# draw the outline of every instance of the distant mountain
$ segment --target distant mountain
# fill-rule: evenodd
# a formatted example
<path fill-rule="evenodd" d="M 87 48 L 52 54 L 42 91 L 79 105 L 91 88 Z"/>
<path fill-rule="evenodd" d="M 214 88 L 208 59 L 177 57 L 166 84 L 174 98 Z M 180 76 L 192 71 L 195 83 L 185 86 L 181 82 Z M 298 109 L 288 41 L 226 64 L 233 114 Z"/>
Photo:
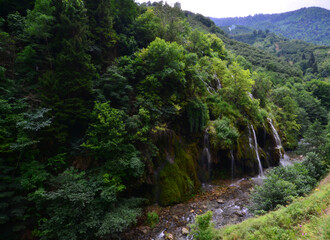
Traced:
<path fill-rule="evenodd" d="M 218 26 L 226 31 L 235 29 L 236 25 L 242 25 L 255 30 L 268 30 L 275 33 L 280 34 L 288 38 L 293 39 L 304 40 L 304 41 L 320 45 L 330 45 L 330 12 L 329 10 L 317 7 L 311 7 L 309 8 L 304 8 L 294 11 L 278 14 L 260 14 L 246 17 L 226 18 L 211 18 L 215 23 Z"/>

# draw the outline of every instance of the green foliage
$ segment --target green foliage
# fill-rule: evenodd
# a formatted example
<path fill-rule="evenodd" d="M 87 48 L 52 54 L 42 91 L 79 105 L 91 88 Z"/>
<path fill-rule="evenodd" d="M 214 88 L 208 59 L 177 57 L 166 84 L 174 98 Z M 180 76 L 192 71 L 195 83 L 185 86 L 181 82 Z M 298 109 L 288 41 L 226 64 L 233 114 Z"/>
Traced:
<path fill-rule="evenodd" d="M 22 174 L 21 175 L 21 179 L 20 183 L 22 187 L 26 190 L 35 190 L 39 188 L 42 188 L 44 183 L 50 176 L 50 174 L 46 172 L 45 167 L 45 166 L 40 163 L 36 161 L 31 161 L 33 162 L 26 162 L 21 164 L 20 170 Z"/>
<path fill-rule="evenodd" d="M 92 122 L 87 131 L 87 141 L 81 145 L 91 151 L 92 155 L 98 160 L 106 163 L 106 165 L 114 176 L 124 177 L 125 176 L 132 176 L 136 177 L 141 175 L 143 171 L 143 165 L 138 156 L 139 154 L 133 145 L 125 142 L 125 137 L 127 133 L 122 119 L 123 117 L 123 113 L 116 109 L 110 107 L 109 103 L 100 103 L 96 102 L 91 116 Z"/>
<path fill-rule="evenodd" d="M 330 97 L 328 93 L 330 90 L 330 83 L 326 81 L 317 80 L 313 80 L 311 81 L 306 83 L 308 90 L 312 92 L 313 96 L 319 99 L 320 99 L 321 103 L 328 111 L 330 110 L 330 106 L 329 101 L 330 103 Z"/>
<path fill-rule="evenodd" d="M 136 199 L 120 199 L 116 197 L 118 189 L 116 185 L 111 181 L 105 181 L 102 176 L 88 175 L 84 172 L 78 172 L 75 170 L 69 169 L 52 180 L 53 190 L 39 193 L 41 198 L 47 205 L 47 211 L 49 215 L 48 219 L 41 226 L 42 232 L 41 239 L 93 239 L 100 237 L 113 236 L 128 227 L 136 218 L 141 212 L 136 206 L 142 200 Z"/>
<path fill-rule="evenodd" d="M 227 117 L 223 117 L 223 118 L 215 120 L 211 129 L 210 128 L 211 137 L 214 133 L 214 136 L 211 139 L 211 143 L 214 148 L 217 149 L 220 145 L 220 148 L 225 149 L 230 149 L 236 142 L 238 140 L 239 134 L 238 130 L 234 127 L 233 123 Z M 213 132 L 213 127 L 215 131 L 216 132 Z"/>
<path fill-rule="evenodd" d="M 297 116 L 299 108 L 298 107 L 298 103 L 294 100 L 293 96 L 293 91 L 287 87 L 278 87 L 280 88 L 273 89 L 270 94 L 270 98 L 278 107 L 274 112 L 276 116 L 276 119 L 280 126 L 280 128 L 285 134 L 283 143 L 285 147 L 289 148 L 293 148 L 297 146 L 297 139 L 299 131 L 301 127 L 297 121 Z"/>
<path fill-rule="evenodd" d="M 48 161 L 47 166 L 51 168 L 50 169 L 56 172 L 60 171 L 66 164 L 67 160 L 67 154 L 65 153 L 61 153 L 49 158 Z"/>
<path fill-rule="evenodd" d="M 95 84 L 96 92 L 97 90 L 99 101 L 111 101 L 112 105 L 117 108 L 121 108 L 124 110 L 128 111 L 129 107 L 129 98 L 132 93 L 132 87 L 129 83 L 127 79 L 124 75 L 122 67 L 114 65 L 107 69 L 107 70 L 100 78 Z"/>
<path fill-rule="evenodd" d="M 315 186 L 317 182 L 323 175 L 326 167 L 317 155 L 310 153 L 305 161 L 301 163 L 296 163 L 293 165 L 284 167 L 282 166 L 274 168 L 267 176 L 262 186 L 257 186 L 252 194 L 252 204 L 251 209 L 256 213 L 262 213 L 276 208 L 278 204 L 283 205 L 291 202 L 293 196 L 303 196 L 311 191 Z"/>
<path fill-rule="evenodd" d="M 159 221 L 159 217 L 157 213 L 155 212 L 148 212 L 147 215 L 146 223 L 152 228 L 153 228 L 157 225 Z"/>
<path fill-rule="evenodd" d="M 259 74 L 255 72 L 254 71 L 252 76 L 254 81 L 253 90 L 252 92 L 254 97 L 260 100 L 260 107 L 262 107 L 264 108 L 268 99 L 270 91 L 272 87 L 272 81 L 271 81 L 269 76 L 265 73 L 259 73 Z"/>
<path fill-rule="evenodd" d="M 284 13 L 280 14 L 274 14 L 268 15 L 260 14 L 253 16 L 246 17 L 234 18 L 213 19 L 218 26 L 231 26 L 234 24 L 247 26 L 251 28 L 271 31 L 276 33 L 281 34 L 292 39 L 299 39 L 321 45 L 329 45 L 329 41 L 327 37 L 327 32 L 329 29 L 327 22 L 329 14 L 329 10 L 316 7 L 312 7 L 308 8 L 304 8 L 294 11 Z"/>
<path fill-rule="evenodd" d="M 305 161 L 306 167 L 308 170 L 309 176 L 316 179 L 316 180 L 320 180 L 325 174 L 328 166 L 327 163 L 322 161 L 322 158 L 315 153 L 314 152 L 310 152 L 306 154 L 306 159 Z M 326 159 L 325 157 L 324 159 Z"/>
<path fill-rule="evenodd" d="M 195 221 L 195 223 L 190 225 L 191 230 L 190 233 L 194 238 L 194 239 L 201 240 L 210 240 L 215 239 L 215 236 L 214 223 L 211 222 L 213 214 L 211 211 L 209 211 L 205 213 L 206 214 L 196 216 Z"/>
<path fill-rule="evenodd" d="M 59 143 L 67 142 L 69 137 L 82 135 L 78 132 L 85 130 L 89 117 L 88 113 L 92 106 L 92 80 L 95 75 L 95 69 L 91 61 L 90 55 L 87 53 L 89 45 L 88 36 L 88 20 L 83 2 L 79 0 L 65 1 L 56 2 L 54 15 L 56 16 L 55 20 L 57 23 L 55 26 L 54 31 L 58 33 L 54 40 L 53 50 L 57 52 L 54 61 L 54 70 L 46 72 L 39 80 L 41 96 L 44 105 L 52 109 L 51 113 L 54 117 L 54 123 L 48 131 L 52 132 Z"/>
<path fill-rule="evenodd" d="M 254 191 L 251 195 L 251 197 L 253 204 L 251 210 L 257 213 L 264 213 L 264 211 L 268 211 L 274 209 L 278 204 L 282 205 L 290 203 L 292 201 L 292 197 L 296 196 L 296 187 L 294 184 L 282 179 L 281 177 L 275 174 L 269 174 L 265 180 L 264 185 L 256 187 Z"/>
<path fill-rule="evenodd" d="M 176 97 L 180 97 L 180 94 L 183 89 L 185 85 L 186 80 L 184 78 L 183 68 L 184 68 L 184 48 L 176 43 L 170 43 L 158 38 L 150 44 L 147 49 L 141 51 L 137 56 L 143 61 L 143 65 L 147 74 L 141 82 L 141 90 L 143 94 L 148 94 L 147 96 L 151 98 L 151 99 L 155 98 L 154 94 L 160 95 L 163 99 L 167 99 L 166 100 L 174 94 Z"/>
<path fill-rule="evenodd" d="M 22 187 L 19 183 L 19 178 L 15 174 L 15 169 L 9 164 L 2 159 L 0 159 L 0 219 L 0 223 L 1 237 L 5 239 L 20 239 L 20 235 L 23 230 L 26 229 L 26 223 L 24 222 L 24 218 L 26 214 L 27 209 L 27 205 L 26 196 L 24 196 Z"/>
<path fill-rule="evenodd" d="M 329 205 L 329 186 L 330 188 L 329 182 L 325 182 L 309 196 L 305 198 L 301 198 L 297 199 L 287 207 L 282 207 L 276 211 L 271 212 L 263 216 L 249 219 L 239 224 L 227 226 L 216 232 L 216 237 L 220 239 L 268 239 L 328 239 L 328 228 L 329 215 L 327 215 L 325 209 L 327 209 Z"/>
<path fill-rule="evenodd" d="M 186 105 L 187 116 L 188 115 L 189 128 L 191 133 L 201 131 L 205 127 L 207 119 L 208 119 L 208 110 L 206 105 L 199 99 L 195 99 L 191 101 Z"/>
<path fill-rule="evenodd" d="M 283 167 L 279 167 L 275 168 L 272 172 L 279 177 L 284 180 L 294 184 L 296 187 L 296 192 L 299 196 L 303 196 L 304 194 L 308 194 L 316 184 L 318 179 L 314 179 L 313 175 L 306 166 L 307 162 L 303 164 L 299 163 L 292 166 Z M 310 168 L 314 167 L 313 163 L 311 161 L 310 164 Z M 317 163 L 316 160 L 315 163 Z"/>
<path fill-rule="evenodd" d="M 284 56 L 280 59 L 267 52 L 230 39 L 208 18 L 182 10 L 179 2 L 172 7 L 164 2 L 139 4 L 132 0 L 70 0 L 54 1 L 50 0 L 2 2 L 0 24 L 0 142 L 1 173 L 0 216 L 1 233 L 7 239 L 24 238 L 22 232 L 27 224 L 33 236 L 43 239 L 99 239 L 114 238 L 134 222 L 140 211 L 137 207 L 139 200 L 124 198 L 138 194 L 151 194 L 149 187 L 144 191 L 141 186 L 156 184 L 150 174 L 155 174 L 158 187 L 154 189 L 160 204 L 167 205 L 185 201 L 201 187 L 196 173 L 204 174 L 198 168 L 199 138 L 206 127 L 214 150 L 229 149 L 237 142 L 237 157 L 252 160 L 247 136 L 238 136 L 248 121 L 260 130 L 269 115 L 276 120 L 284 147 L 296 147 L 298 137 L 305 136 L 307 149 L 316 152 L 307 155 L 306 165 L 274 172 L 275 185 L 269 184 L 273 191 L 266 192 L 264 197 L 275 196 L 276 203 L 264 200 L 271 207 L 293 195 L 302 195 L 310 190 L 316 179 L 321 177 L 329 161 L 330 145 L 329 125 L 323 129 L 327 122 L 328 99 L 327 82 L 322 80 L 328 72 L 327 47 L 312 46 L 298 41 L 292 42 L 265 31 L 256 31 L 250 39 L 257 41 L 261 48 Z M 196 234 L 202 239 L 212 238 L 208 216 Z M 63 171 L 71 165 L 86 172 L 71 169 Z M 151 222 L 156 222 L 156 214 L 150 214 Z M 248 162 L 243 162 L 242 175 L 246 166 L 250 167 Z M 287 230 L 282 235 L 291 236 Z M 181 135 L 189 132 L 189 138 Z M 283 189 L 284 195 L 276 193 Z M 309 129 L 310 122 L 316 122 Z"/>
<path fill-rule="evenodd" d="M 3 99 L 0 99 L 0 127 L 1 125 L 0 132 L 0 151 L 1 153 L 12 152 L 13 150 L 11 147 L 14 142 L 15 142 L 16 138 L 17 131 L 16 124 L 18 121 L 22 120 L 22 116 L 21 114 L 26 105 L 20 101 L 11 103 L 7 100 Z"/>
<path fill-rule="evenodd" d="M 113 1 L 107 0 L 97 1 L 88 0 L 84 0 L 87 11 L 87 15 L 89 19 L 89 24 L 91 32 L 91 38 L 93 42 L 91 46 L 92 49 L 91 53 L 94 62 L 104 67 L 111 63 L 114 53 L 113 49 L 118 40 L 118 37 L 113 25 L 114 25 L 114 16 L 115 18 L 114 10 Z"/>
<path fill-rule="evenodd" d="M 230 75 L 225 77 L 223 80 L 223 93 L 224 99 L 228 101 L 228 102 L 232 102 L 241 107 L 248 105 L 250 97 L 247 95 L 251 92 L 253 83 L 255 82 L 251 79 L 251 75 L 249 70 L 245 70 L 240 67 L 238 63 L 234 62 L 230 67 L 229 69 L 230 71 Z"/>
<path fill-rule="evenodd" d="M 301 153 L 305 154 L 309 152 L 315 152 L 319 154 L 323 154 L 325 149 L 323 148 L 325 141 L 326 143 L 326 138 L 327 130 L 321 125 L 320 121 L 316 120 L 313 124 L 310 125 L 304 134 L 304 138 L 302 143 L 299 147 L 298 151 Z"/>

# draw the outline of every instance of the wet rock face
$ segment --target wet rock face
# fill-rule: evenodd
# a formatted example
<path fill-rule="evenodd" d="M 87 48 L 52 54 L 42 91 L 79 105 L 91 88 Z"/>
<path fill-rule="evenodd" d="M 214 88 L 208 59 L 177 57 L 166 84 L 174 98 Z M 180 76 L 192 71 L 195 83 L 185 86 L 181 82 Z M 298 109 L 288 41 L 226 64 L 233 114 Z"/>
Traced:
<path fill-rule="evenodd" d="M 164 146 L 159 146 L 160 151 L 158 159 L 158 165 L 163 167 L 159 170 L 156 183 L 155 184 L 157 202 L 164 206 L 182 202 L 189 199 L 191 195 L 198 191 L 200 187 L 200 183 L 197 174 L 198 167 L 197 160 L 198 153 L 196 145 L 183 143 L 183 140 L 176 136 L 174 136 L 171 140 L 169 144 L 172 147 Z M 172 156 L 170 162 L 168 156 Z M 172 151 L 168 152 L 170 148 Z"/>

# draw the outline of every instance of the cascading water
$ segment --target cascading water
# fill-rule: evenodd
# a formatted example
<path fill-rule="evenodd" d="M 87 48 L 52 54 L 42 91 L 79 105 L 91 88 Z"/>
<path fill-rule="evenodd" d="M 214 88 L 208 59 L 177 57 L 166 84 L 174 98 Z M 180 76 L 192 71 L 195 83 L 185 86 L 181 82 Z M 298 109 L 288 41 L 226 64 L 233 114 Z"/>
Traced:
<path fill-rule="evenodd" d="M 207 130 L 207 128 L 204 135 L 204 146 L 202 154 L 202 160 L 204 165 L 206 162 L 208 174 L 208 178 L 210 179 L 211 173 L 211 166 L 212 162 L 211 155 L 209 151 L 209 136 Z"/>
<path fill-rule="evenodd" d="M 259 177 L 264 177 L 263 169 L 262 166 L 259 155 L 258 149 L 258 145 L 255 131 L 252 125 L 252 123 L 249 128 L 249 140 L 250 148 L 254 148 L 258 162 L 259 170 Z M 253 138 L 252 140 L 251 134 L 251 130 L 253 134 Z M 253 144 L 254 142 L 254 146 Z"/>
<path fill-rule="evenodd" d="M 277 149 L 279 151 L 280 157 L 280 164 L 284 166 L 290 164 L 290 162 L 288 160 L 289 157 L 284 153 L 284 149 L 282 145 L 281 140 L 277 131 L 273 124 L 272 120 L 271 118 L 267 118 L 268 121 L 271 127 L 274 139 L 275 139 L 276 146 L 275 149 Z"/>
<path fill-rule="evenodd" d="M 216 82 L 217 91 L 218 90 L 222 88 L 222 87 L 221 83 L 219 79 L 216 74 L 214 74 L 214 78 Z"/>
<path fill-rule="evenodd" d="M 230 151 L 231 157 L 231 179 L 233 182 L 234 178 L 234 173 L 235 159 L 233 154 L 233 150 Z"/>

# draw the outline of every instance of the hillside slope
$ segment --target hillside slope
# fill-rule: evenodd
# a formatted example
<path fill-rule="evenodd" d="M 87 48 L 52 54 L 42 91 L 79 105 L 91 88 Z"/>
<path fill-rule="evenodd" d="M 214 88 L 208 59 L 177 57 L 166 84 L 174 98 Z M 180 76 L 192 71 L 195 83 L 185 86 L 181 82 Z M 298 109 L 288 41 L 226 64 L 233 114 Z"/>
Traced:
<path fill-rule="evenodd" d="M 305 198 L 299 199 L 287 207 L 283 207 L 278 210 L 257 218 L 250 219 L 239 224 L 226 227 L 222 229 L 218 232 L 218 239 L 328 239 L 330 234 L 329 229 L 329 208 L 330 176 L 328 175 L 320 184 L 311 195 Z"/>
<path fill-rule="evenodd" d="M 268 30 L 275 33 L 280 34 L 288 38 L 293 39 L 304 40 L 304 41 L 322 45 L 330 45 L 330 40 L 329 36 L 330 32 L 329 20 L 330 22 L 330 11 L 326 9 L 315 7 L 308 8 L 304 8 L 294 11 L 278 14 L 260 14 L 246 17 L 226 18 L 211 18 L 217 26 L 223 27 L 222 28 L 234 25 L 243 25 L 258 30 Z"/>

